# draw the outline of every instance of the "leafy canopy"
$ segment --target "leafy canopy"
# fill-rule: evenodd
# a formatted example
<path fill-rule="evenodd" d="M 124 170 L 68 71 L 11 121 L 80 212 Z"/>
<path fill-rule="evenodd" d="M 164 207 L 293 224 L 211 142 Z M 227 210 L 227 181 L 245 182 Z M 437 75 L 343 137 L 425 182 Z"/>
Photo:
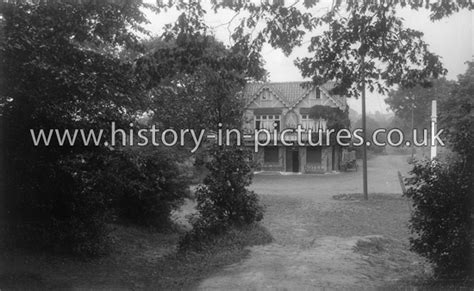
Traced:
<path fill-rule="evenodd" d="M 407 124 L 411 124 L 412 110 L 413 108 L 414 127 L 427 127 L 430 121 L 431 109 L 431 104 L 432 100 L 438 100 L 440 104 L 439 108 L 442 109 L 442 103 L 446 100 L 451 97 L 451 93 L 456 83 L 442 78 L 437 80 L 432 80 L 432 86 L 427 88 L 420 86 L 419 85 L 411 88 L 399 88 L 396 90 L 391 90 L 388 94 L 388 96 L 385 101 L 399 118 L 403 119 Z"/>
<path fill-rule="evenodd" d="M 327 127 L 331 129 L 337 130 L 350 127 L 350 121 L 348 115 L 348 110 L 344 111 L 336 107 L 330 107 L 322 105 L 315 105 L 310 109 L 309 116 L 313 119 L 317 119 L 321 118 L 327 121 Z"/>
<path fill-rule="evenodd" d="M 343 17 L 329 16 L 327 22 L 330 28 L 321 35 L 312 37 L 308 49 L 314 56 L 298 59 L 296 63 L 304 77 L 310 77 L 315 84 L 321 84 L 329 80 L 336 80 L 336 87 L 331 91 L 335 94 L 358 97 L 361 86 L 366 85 L 370 91 L 376 90 L 383 95 L 391 85 L 399 84 L 403 87 L 411 87 L 419 83 L 426 85 L 431 77 L 436 78 L 445 72 L 438 57 L 429 51 L 427 46 L 422 39 L 422 33 L 411 29 L 404 28 L 401 19 L 396 16 L 395 9 L 378 7 L 378 9 L 366 10 L 362 8 L 356 8 Z"/>
<path fill-rule="evenodd" d="M 199 2 L 189 3 L 178 3 L 176 7 L 182 11 L 176 21 L 165 26 L 165 31 L 162 36 L 148 42 L 145 46 L 149 50 L 137 62 L 137 70 L 149 91 L 150 102 L 150 108 L 154 115 L 156 121 L 166 127 L 199 129 L 206 128 L 217 129 L 219 123 L 229 127 L 238 128 L 241 124 L 243 103 L 238 94 L 243 88 L 246 82 L 262 80 L 266 75 L 260 53 L 250 50 L 245 39 L 227 47 L 210 34 L 209 28 L 203 19 L 204 11 Z"/>
<path fill-rule="evenodd" d="M 446 73 L 438 56 L 430 51 L 421 32 L 403 27 L 403 21 L 397 14 L 397 9 L 407 7 L 414 9 L 429 9 L 431 20 L 438 20 L 453 14 L 462 9 L 473 9 L 472 1 L 405 1 L 401 0 L 391 1 L 345 1 L 335 0 L 328 6 L 318 0 L 307 0 L 286 5 L 284 1 L 263 1 L 259 3 L 248 0 L 236 1 L 212 0 L 212 8 L 216 11 L 225 8 L 236 11 L 235 16 L 227 23 L 228 27 L 240 13 L 246 14 L 232 33 L 232 39 L 235 43 L 244 42 L 249 50 L 255 54 L 260 51 L 265 43 L 269 43 L 272 47 L 282 49 L 285 54 L 290 54 L 294 48 L 305 44 L 304 37 L 313 33 L 307 49 L 314 56 L 297 60 L 296 64 L 304 77 L 310 78 L 317 86 L 330 80 L 337 81 L 332 93 L 357 97 L 362 84 L 366 84 L 369 90 L 385 94 L 391 86 L 397 84 L 403 87 L 413 87 L 417 85 L 428 86 L 431 80 Z M 185 7 L 187 1 L 180 0 L 176 2 L 161 3 L 161 7 Z M 205 12 L 198 1 L 190 1 L 202 12 L 197 18 L 202 18 Z M 316 33 L 320 28 L 324 31 L 320 36 Z"/>
<path fill-rule="evenodd" d="M 333 1 L 331 7 L 321 7 L 320 1 L 305 1 L 302 6 L 297 2 L 291 5 L 285 5 L 283 1 L 264 2 L 258 5 L 250 1 L 216 1 L 214 6 L 230 8 L 239 11 L 246 11 L 251 15 L 242 21 L 235 31 L 234 38 L 239 39 L 251 31 L 257 30 L 253 42 L 256 49 L 260 48 L 265 41 L 289 55 L 295 47 L 305 44 L 304 37 L 310 34 L 314 34 L 309 41 L 308 50 L 313 56 L 295 60 L 296 64 L 304 77 L 310 78 L 317 86 L 331 80 L 337 82 L 331 93 L 357 97 L 362 84 L 366 83 L 369 90 L 384 93 L 395 83 L 405 87 L 412 87 L 417 84 L 428 85 L 431 78 L 436 78 L 446 73 L 438 56 L 429 51 L 421 32 L 403 27 L 403 21 L 396 13 L 396 8 L 408 6 L 416 10 L 424 6 L 415 3 L 403 1 L 394 1 L 389 3 L 369 1 Z M 473 7 L 460 2 L 458 6 L 434 5 L 426 6 L 433 11 L 433 19 L 448 15 L 460 9 Z M 264 21 L 267 23 L 260 29 L 259 23 Z M 322 34 L 316 32 L 323 29 Z"/>
<path fill-rule="evenodd" d="M 464 74 L 458 76 L 458 80 L 456 85 L 451 92 L 450 97 L 443 102 L 439 115 L 439 126 L 445 129 L 448 139 L 454 151 L 461 154 L 466 165 L 470 166 L 473 173 L 474 171 L 474 85 L 474 61 L 468 62 L 468 68 Z"/>

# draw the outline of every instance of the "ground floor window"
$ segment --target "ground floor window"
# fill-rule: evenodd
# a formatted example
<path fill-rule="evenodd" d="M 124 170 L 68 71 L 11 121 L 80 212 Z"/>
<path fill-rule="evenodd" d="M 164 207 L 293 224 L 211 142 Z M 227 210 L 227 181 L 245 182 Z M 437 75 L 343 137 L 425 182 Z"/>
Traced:
<path fill-rule="evenodd" d="M 264 162 L 267 163 L 277 163 L 279 162 L 278 147 L 265 147 L 264 150 Z"/>
<path fill-rule="evenodd" d="M 305 162 L 312 164 L 316 164 L 321 163 L 322 158 L 321 155 L 321 148 L 319 147 L 308 147 L 307 149 L 307 153 L 306 158 L 307 156 L 307 161 Z"/>

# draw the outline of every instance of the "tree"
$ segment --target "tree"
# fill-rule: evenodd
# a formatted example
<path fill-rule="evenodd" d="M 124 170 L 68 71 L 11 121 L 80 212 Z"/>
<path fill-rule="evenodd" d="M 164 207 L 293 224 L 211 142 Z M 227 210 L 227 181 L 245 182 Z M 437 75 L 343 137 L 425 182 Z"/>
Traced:
<path fill-rule="evenodd" d="M 148 209 L 155 207 L 155 218 L 165 216 L 183 198 L 186 181 L 175 182 L 179 172 L 169 160 L 145 153 L 118 146 L 114 148 L 103 144 L 104 140 L 110 141 L 110 123 L 115 122 L 118 128 L 128 128 L 130 123 L 136 121 L 137 114 L 146 109 L 149 101 L 132 56 L 139 55 L 142 49 L 135 31 L 145 31 L 140 27 L 146 20 L 140 9 L 144 5 L 139 1 L 72 1 L 68 2 L 46 1 L 36 3 L 20 2 L 0 4 L 4 34 L 0 44 L 1 84 L 0 96 L 3 158 L 6 175 L 2 201 L 5 201 L 9 225 L 14 233 L 29 239 L 29 246 L 53 248 L 84 254 L 95 254 L 104 250 L 107 236 L 106 224 L 122 213 L 117 207 L 125 196 L 140 200 L 146 196 Z M 31 130 L 37 133 L 43 129 L 73 130 L 78 129 L 104 131 L 100 144 L 87 145 L 76 142 L 74 146 L 62 145 L 53 137 L 49 145 L 33 146 Z M 126 167 L 131 174 L 125 175 L 122 167 Z M 112 171 L 117 174 L 110 180 Z M 114 178 L 123 183 L 115 183 Z"/>
<path fill-rule="evenodd" d="M 241 124 L 243 101 L 237 94 L 243 90 L 245 82 L 263 80 L 266 74 L 260 52 L 251 51 L 245 39 L 227 47 L 209 32 L 209 28 L 203 20 L 204 10 L 198 1 L 174 3 L 176 8 L 182 12 L 174 23 L 170 23 L 165 26 L 165 31 L 162 36 L 145 42 L 146 54 L 137 61 L 137 71 L 142 74 L 151 99 L 150 108 L 155 117 L 155 121 L 166 127 L 197 129 L 209 128 L 216 130 L 219 123 L 224 127 L 239 128 Z"/>
<path fill-rule="evenodd" d="M 350 127 L 350 122 L 348 114 L 348 110 L 344 111 L 338 108 L 329 107 L 321 105 L 314 105 L 310 110 L 309 114 L 310 118 L 315 119 L 321 118 L 327 120 L 327 127 L 336 131 L 341 129 Z"/>
<path fill-rule="evenodd" d="M 207 33 L 207 27 L 202 21 L 202 9 L 199 2 L 191 2 L 178 7 L 185 10 L 174 25 L 168 25 L 162 40 L 168 45 L 155 48 L 152 52 L 139 60 L 138 69 L 150 76 L 148 86 L 152 95 L 150 108 L 154 113 L 157 121 L 165 126 L 200 129 L 217 129 L 221 127 L 239 128 L 242 124 L 243 101 L 239 95 L 247 81 L 261 80 L 265 77 L 260 54 L 249 50 L 246 40 L 242 40 L 227 48 Z M 232 145 L 220 146 L 212 145 L 207 153 L 209 159 L 205 164 L 209 172 L 202 185 L 196 191 L 197 208 L 199 213 L 192 221 L 193 229 L 181 240 L 181 247 L 197 244 L 209 239 L 209 235 L 218 235 L 226 231 L 231 227 L 237 227 L 259 221 L 263 218 L 263 210 L 255 193 L 246 189 L 251 182 L 252 174 L 251 151 Z M 165 75 L 161 73 L 156 76 L 147 72 L 147 68 L 160 71 L 174 68 L 167 78 L 155 78 Z M 166 59 L 167 63 L 161 61 Z"/>
<path fill-rule="evenodd" d="M 217 131 L 219 122 L 225 127 L 234 128 L 239 128 L 241 124 L 243 101 L 238 95 L 248 80 L 259 80 L 263 78 L 265 72 L 261 67 L 261 63 L 250 65 L 246 55 L 236 47 L 227 48 L 213 37 L 204 34 L 194 35 L 179 34 L 170 38 L 166 46 L 153 49 L 139 60 L 139 69 L 148 74 L 146 67 L 154 70 L 161 67 L 165 70 L 176 64 L 183 63 L 187 66 L 173 68 L 166 78 L 157 79 L 152 77 L 149 84 L 151 101 L 150 108 L 154 115 L 156 121 L 166 127 L 196 129 L 210 128 Z M 163 60 L 169 61 L 176 60 L 171 64 L 163 64 Z M 250 71 L 255 68 L 255 72 Z"/>
<path fill-rule="evenodd" d="M 451 92 L 454 87 L 454 82 L 442 78 L 435 80 L 431 80 L 432 86 L 426 87 L 418 86 L 411 88 L 399 88 L 396 90 L 391 90 L 388 94 L 388 96 L 385 101 L 395 113 L 399 117 L 411 125 L 411 119 L 413 114 L 415 128 L 429 128 L 431 109 L 431 100 L 438 100 L 440 110 L 443 110 L 443 103 L 450 98 Z"/>
<path fill-rule="evenodd" d="M 457 85 L 453 88 L 449 97 L 443 103 L 439 115 L 439 121 L 440 127 L 446 131 L 446 136 L 453 150 L 461 155 L 466 166 L 470 166 L 473 171 L 474 159 L 474 101 L 472 96 L 474 96 L 474 62 L 468 62 L 468 68 L 466 72 L 458 77 Z"/>
<path fill-rule="evenodd" d="M 368 197 L 367 181 L 366 132 L 365 92 L 366 84 L 371 91 L 377 90 L 381 94 L 387 92 L 387 87 L 396 84 L 409 87 L 419 82 L 426 83 L 430 77 L 436 77 L 444 72 L 437 56 L 429 52 L 426 45 L 421 39 L 422 33 L 403 28 L 401 20 L 395 16 L 394 8 L 385 8 L 371 9 L 363 6 L 356 8 L 350 12 L 350 16 L 337 18 L 330 15 L 328 21 L 330 29 L 321 36 L 316 36 L 312 38 L 309 50 L 314 53 L 314 57 L 297 60 L 296 64 L 301 69 L 303 76 L 312 78 L 314 83 L 319 85 L 329 80 L 336 80 L 336 85 L 332 92 L 338 94 L 358 97 L 361 91 L 362 100 L 363 158 L 363 178 L 364 198 Z"/>

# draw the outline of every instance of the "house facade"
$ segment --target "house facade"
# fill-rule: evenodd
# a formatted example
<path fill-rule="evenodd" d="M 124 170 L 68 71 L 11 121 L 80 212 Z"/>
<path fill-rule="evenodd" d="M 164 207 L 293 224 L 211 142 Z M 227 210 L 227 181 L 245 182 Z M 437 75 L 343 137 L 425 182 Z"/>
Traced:
<path fill-rule="evenodd" d="M 286 129 L 296 129 L 299 124 L 305 130 L 312 129 L 313 133 L 319 129 L 326 130 L 327 120 L 321 119 L 311 119 L 309 115 L 311 107 L 318 105 L 336 107 L 344 111 L 347 107 L 346 98 L 329 94 L 331 87 L 330 83 L 318 87 L 314 86 L 303 86 L 303 82 L 286 82 L 284 83 L 251 83 L 246 86 L 243 93 L 245 104 L 243 123 L 243 129 L 245 134 L 254 136 L 255 130 L 266 129 L 271 133 L 271 142 L 265 146 L 259 146 L 254 155 L 254 159 L 259 165 L 259 170 L 266 171 L 309 173 L 324 173 L 339 170 L 343 148 L 338 145 L 329 145 L 313 146 L 303 137 L 301 145 L 297 143 L 294 134 L 288 134 L 281 137 L 280 133 Z M 255 149 L 255 139 L 249 139 L 248 145 Z M 275 137 L 274 133 L 278 133 Z"/>

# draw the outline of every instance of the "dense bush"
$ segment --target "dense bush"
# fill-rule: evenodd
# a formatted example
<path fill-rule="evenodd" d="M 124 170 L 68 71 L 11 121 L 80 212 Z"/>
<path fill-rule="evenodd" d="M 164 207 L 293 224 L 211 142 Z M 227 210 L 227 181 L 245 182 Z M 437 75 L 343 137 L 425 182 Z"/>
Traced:
<path fill-rule="evenodd" d="M 185 236 L 181 242 L 181 246 L 185 246 L 190 243 L 201 241 L 210 235 L 217 235 L 223 233 L 233 226 L 238 227 L 251 224 L 255 222 L 260 221 L 263 217 L 263 208 L 259 203 L 258 196 L 252 191 L 250 191 L 246 188 L 251 184 L 252 176 L 252 157 L 251 152 L 247 149 L 235 146 L 229 147 L 222 147 L 214 146 L 210 151 L 210 160 L 206 163 L 209 173 L 204 180 L 204 184 L 198 187 L 196 195 L 198 215 L 192 218 L 191 222 L 194 229 Z"/>
<path fill-rule="evenodd" d="M 448 164 L 426 161 L 415 164 L 412 172 L 413 176 L 407 180 L 410 187 L 405 195 L 413 200 L 414 209 L 410 221 L 410 227 L 415 236 L 410 241 L 412 249 L 425 257 L 434 264 L 435 276 L 449 278 L 460 278 L 468 274 L 469 270 L 471 233 L 470 232 L 470 200 L 473 195 L 471 185 L 472 173 L 464 163 L 455 161 Z"/>
<path fill-rule="evenodd" d="M 107 192 L 112 193 L 114 201 L 113 207 L 118 218 L 135 224 L 142 225 L 162 227 L 168 226 L 171 212 L 183 203 L 183 198 L 188 195 L 189 179 L 185 174 L 186 172 L 178 165 L 176 154 L 169 149 L 147 148 L 137 148 L 123 151 L 121 155 L 110 162 L 109 166 L 109 170 L 103 178 L 103 184 L 107 186 Z"/>
<path fill-rule="evenodd" d="M 180 205 L 188 190 L 188 180 L 182 175 L 183 171 L 169 152 L 156 149 L 139 148 L 104 151 L 99 155 L 95 153 L 81 154 L 62 159 L 55 164 L 39 161 L 37 157 L 27 166 L 22 163 L 13 163 L 7 168 L 15 172 L 8 174 L 6 189 L 9 194 L 5 198 L 10 235 L 14 243 L 25 247 L 44 248 L 84 255 L 97 255 L 107 251 L 108 243 L 108 233 L 107 224 L 119 220 L 136 224 L 163 227 L 169 225 L 170 212 Z"/>

